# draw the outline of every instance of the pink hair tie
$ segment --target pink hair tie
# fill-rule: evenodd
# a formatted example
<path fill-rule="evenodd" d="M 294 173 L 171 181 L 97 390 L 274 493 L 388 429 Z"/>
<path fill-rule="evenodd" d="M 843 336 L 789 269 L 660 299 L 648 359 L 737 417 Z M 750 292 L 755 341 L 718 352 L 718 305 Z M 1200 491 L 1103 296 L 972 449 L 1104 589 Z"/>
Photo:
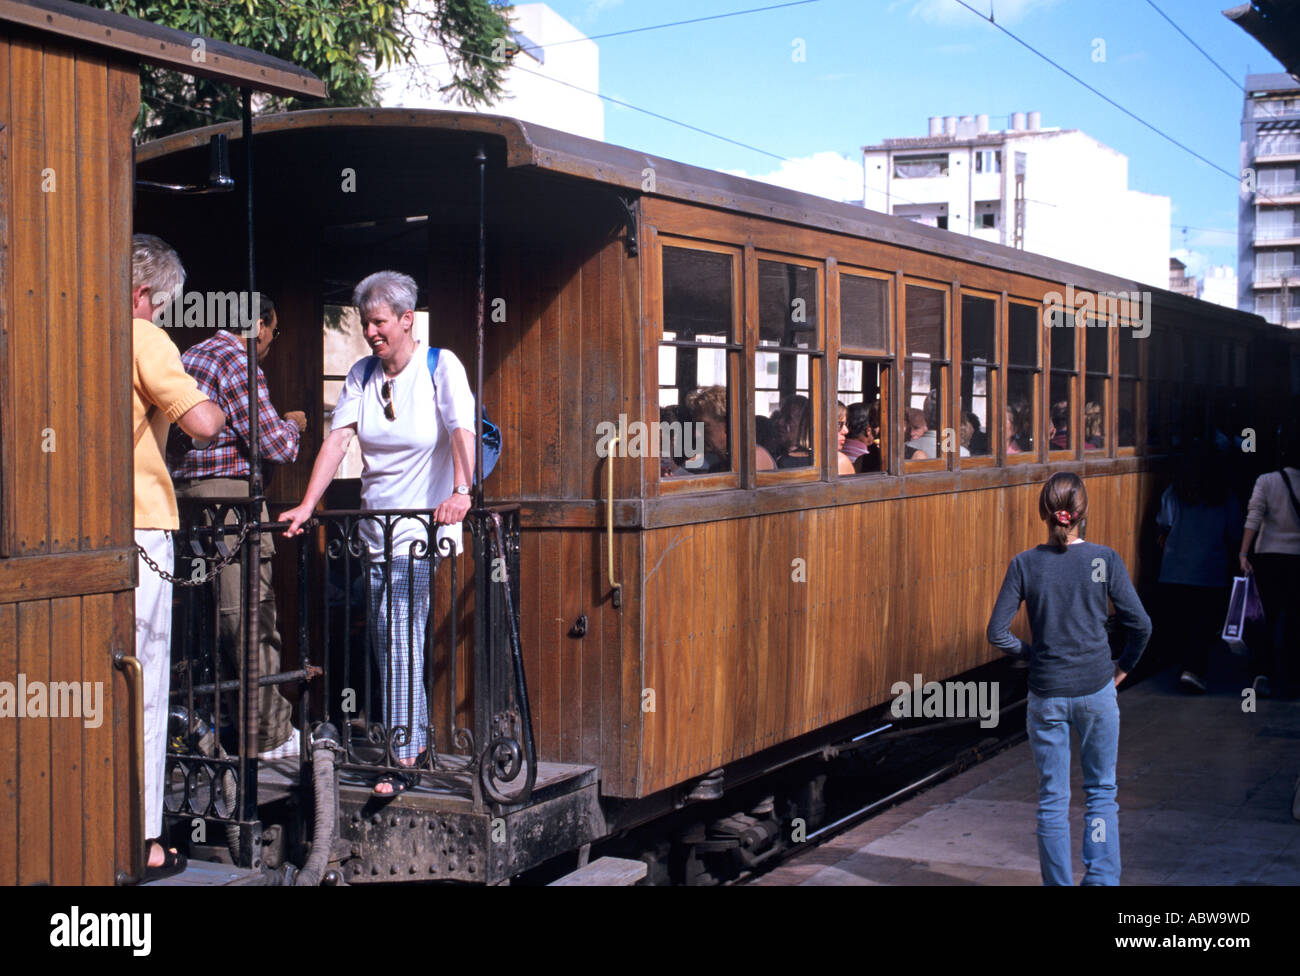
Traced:
<path fill-rule="evenodd" d="M 1054 513 L 1056 520 L 1062 525 L 1068 525 L 1071 520 L 1071 514 L 1066 510 L 1059 510 Z"/>

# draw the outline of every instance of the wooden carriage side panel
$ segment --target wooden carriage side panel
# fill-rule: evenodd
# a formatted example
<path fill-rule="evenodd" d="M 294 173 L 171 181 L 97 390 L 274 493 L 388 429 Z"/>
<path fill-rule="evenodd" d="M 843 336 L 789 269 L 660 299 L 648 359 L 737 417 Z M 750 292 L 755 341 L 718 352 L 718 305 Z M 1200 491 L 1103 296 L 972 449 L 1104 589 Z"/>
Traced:
<path fill-rule="evenodd" d="M 51 191 L 42 193 L 45 206 L 47 290 L 44 324 L 33 323 L 33 337 L 45 351 L 48 384 L 47 420 L 40 439 L 52 438 L 46 458 L 49 527 L 48 552 L 66 552 L 80 549 L 79 504 L 82 456 L 106 451 L 112 441 L 93 436 L 94 428 L 83 427 L 79 414 L 78 347 L 97 338 L 104 323 L 87 334 L 79 330 L 78 309 L 80 293 L 97 290 L 80 258 L 80 243 L 89 244 L 87 250 L 104 250 L 104 240 L 85 239 L 94 228 L 81 223 L 78 174 L 83 172 L 77 150 L 80 115 L 102 115 L 102 105 L 77 103 L 77 62 L 73 54 L 46 49 L 43 59 L 44 129 L 44 166 L 52 176 Z M 89 173 L 88 195 L 98 195 L 105 187 Z"/>
<path fill-rule="evenodd" d="M 123 331 L 128 313 L 125 304 L 113 305 L 113 257 L 115 237 L 109 211 L 109 200 L 114 188 L 110 174 L 113 153 L 124 154 L 109 101 L 110 70 L 104 62 L 81 53 L 76 64 L 76 159 L 80 224 L 76 242 L 78 267 L 86 286 L 79 289 L 76 320 L 77 332 L 67 349 L 79 375 L 75 379 L 79 429 L 80 483 L 77 487 L 81 549 L 100 549 L 126 541 L 113 535 L 114 500 L 111 495 L 115 462 L 112 438 L 94 436 L 114 418 L 111 388 L 123 375 L 105 368 L 105 363 L 113 363 L 111 333 Z"/>
<path fill-rule="evenodd" d="M 52 729 L 49 720 L 17 719 L 18 731 L 19 814 L 18 863 L 19 884 L 52 884 L 52 839 L 51 778 Z M 27 682 L 49 682 L 51 665 L 50 600 L 41 600 L 17 605 L 18 674 L 24 676 Z"/>
<path fill-rule="evenodd" d="M 10 121 L 11 207 L 9 224 L 11 269 L 7 361 L 10 390 L 8 437 L 12 467 L 7 469 L 6 500 L 13 533 L 9 552 L 14 556 L 49 552 L 49 497 L 50 455 L 42 450 L 42 430 L 48 426 L 48 381 L 46 351 L 43 335 L 47 326 L 46 295 L 50 273 L 47 265 L 45 195 L 41 192 L 42 172 L 50 165 L 44 141 L 46 104 L 40 89 L 45 61 L 42 47 L 26 39 L 10 38 L 10 70 L 6 86 L 11 94 Z"/>
<path fill-rule="evenodd" d="M 18 884 L 19 806 L 20 778 L 21 771 L 18 764 L 19 722 L 10 719 L 0 720 L 0 885 L 9 886 Z M 13 677 L 19 671 L 17 605 L 0 604 L 0 674 Z"/>

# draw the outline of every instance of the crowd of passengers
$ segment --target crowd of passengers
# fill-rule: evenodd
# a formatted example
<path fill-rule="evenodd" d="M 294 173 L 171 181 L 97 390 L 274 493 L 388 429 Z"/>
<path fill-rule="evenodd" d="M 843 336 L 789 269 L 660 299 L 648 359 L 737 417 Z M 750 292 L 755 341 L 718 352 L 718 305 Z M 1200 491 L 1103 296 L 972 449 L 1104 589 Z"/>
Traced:
<path fill-rule="evenodd" d="M 682 403 L 660 407 L 660 426 L 670 431 L 661 454 L 662 477 L 688 477 L 733 470 L 729 450 L 727 388 L 716 385 L 696 388 L 686 395 Z M 767 471 L 805 467 L 813 465 L 812 411 L 809 399 L 800 393 L 785 396 L 770 416 L 754 416 L 756 470 Z M 838 447 L 837 470 L 840 475 L 881 471 L 880 403 L 875 402 L 838 403 Z M 901 426 L 905 460 L 927 460 L 941 456 L 936 426 L 937 398 L 928 397 L 925 408 L 915 407 L 905 409 Z M 1005 416 L 1005 436 L 1008 455 L 1033 453 L 1033 415 L 1029 401 L 1015 398 L 1008 403 Z M 990 437 L 977 414 L 964 410 L 957 431 L 960 457 L 986 456 L 991 453 Z M 1071 449 L 1068 401 L 1053 402 L 1046 437 L 1051 450 Z M 1102 408 L 1097 402 L 1087 401 L 1084 408 L 1084 447 L 1090 450 L 1105 448 Z M 1131 431 L 1133 423 L 1126 410 L 1120 409 L 1120 427 Z"/>

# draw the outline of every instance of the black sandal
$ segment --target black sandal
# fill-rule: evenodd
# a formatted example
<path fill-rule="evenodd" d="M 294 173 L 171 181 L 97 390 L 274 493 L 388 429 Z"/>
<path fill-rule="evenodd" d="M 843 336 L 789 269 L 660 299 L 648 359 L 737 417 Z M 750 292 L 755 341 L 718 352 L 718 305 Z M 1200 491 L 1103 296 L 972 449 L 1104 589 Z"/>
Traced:
<path fill-rule="evenodd" d="M 381 799 L 391 799 L 411 789 L 415 784 L 415 777 L 406 774 L 393 772 L 382 775 L 376 782 L 375 786 L 372 790 L 372 796 Z M 387 784 L 390 788 L 390 792 L 378 792 L 378 786 Z"/>
<path fill-rule="evenodd" d="M 149 844 L 156 844 L 164 851 L 164 860 L 161 865 L 153 866 L 148 866 L 146 857 L 146 868 L 143 880 L 146 883 L 159 880 L 176 875 L 184 871 L 187 865 L 187 859 L 185 855 L 171 849 L 163 847 L 158 840 L 149 840 Z"/>

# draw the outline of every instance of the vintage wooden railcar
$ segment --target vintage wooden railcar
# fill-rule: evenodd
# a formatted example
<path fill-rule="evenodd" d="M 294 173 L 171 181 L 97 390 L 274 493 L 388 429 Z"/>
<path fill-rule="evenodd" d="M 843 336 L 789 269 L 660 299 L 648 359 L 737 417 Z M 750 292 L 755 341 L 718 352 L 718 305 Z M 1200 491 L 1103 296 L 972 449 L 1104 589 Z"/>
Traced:
<path fill-rule="evenodd" d="M 140 741 L 141 708 L 134 662 L 134 597 L 137 567 L 132 532 L 130 261 L 133 220 L 133 126 L 140 103 L 139 64 L 145 62 L 259 91 L 298 96 L 323 96 L 320 80 L 284 61 L 208 39 L 204 60 L 195 59 L 194 35 L 60 0 L 0 0 L 0 680 L 5 697 L 0 719 L 0 884 L 107 884 L 138 878 L 143 848 Z M 102 690 L 101 707 L 94 716 L 63 713 L 84 704 L 68 690 L 46 704 L 61 717 L 18 717 L 21 684 L 51 688 L 68 683 Z"/>
<path fill-rule="evenodd" d="M 1008 559 L 1042 536 L 1035 505 L 1040 482 L 1057 469 L 1085 476 L 1093 503 L 1088 536 L 1116 548 L 1137 575 L 1162 458 L 1181 437 L 1256 430 L 1261 459 L 1298 386 L 1296 337 L 1255 318 L 1138 283 L 844 205 L 494 116 L 398 109 L 307 111 L 256 120 L 260 280 L 281 306 L 282 347 L 270 368 L 272 400 L 311 417 L 301 460 L 277 474 L 268 494 L 286 507 L 299 499 L 340 378 L 327 376 L 324 320 L 364 274 L 389 266 L 418 279 L 433 341 L 473 363 L 479 153 L 486 155 L 487 311 L 483 400 L 504 435 L 505 455 L 486 486 L 487 502 L 520 505 L 520 628 L 540 759 L 597 770 L 604 821 L 590 835 L 607 836 L 863 730 L 863 715 L 890 699 L 895 681 L 946 679 L 994 660 L 983 629 Z M 175 206 L 142 201 L 137 225 L 179 247 L 197 287 L 220 290 L 240 274 L 240 229 L 211 198 Z M 725 447 L 705 474 L 665 463 L 635 431 L 680 414 L 693 388 L 723 386 Z M 798 393 L 811 403 L 811 465 L 760 471 L 758 441 L 776 403 Z M 882 471 L 838 474 L 835 400 L 874 402 L 882 420 Z M 139 147 L 138 173 L 156 180 L 184 180 L 202 171 L 209 137 L 225 131 L 240 156 L 236 127 L 202 129 Z M 913 408 L 950 441 L 947 452 L 913 461 L 899 425 Z M 292 554 L 277 556 L 283 614 L 295 615 Z M 984 437 L 973 450 L 961 425 L 974 412 Z"/>

